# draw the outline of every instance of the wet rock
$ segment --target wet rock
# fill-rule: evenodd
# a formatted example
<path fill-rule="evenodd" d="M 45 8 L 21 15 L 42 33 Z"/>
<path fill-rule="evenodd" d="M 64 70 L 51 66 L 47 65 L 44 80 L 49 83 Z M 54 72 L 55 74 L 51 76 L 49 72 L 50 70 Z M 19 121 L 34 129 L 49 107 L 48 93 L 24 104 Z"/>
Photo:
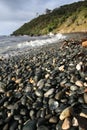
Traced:
<path fill-rule="evenodd" d="M 50 118 L 49 121 L 51 123 L 57 123 L 58 121 L 58 117 L 54 116 Z"/>
<path fill-rule="evenodd" d="M 36 96 L 41 97 L 43 97 L 43 91 L 39 89 L 35 91 Z"/>
<path fill-rule="evenodd" d="M 87 41 L 83 41 L 85 42 L 82 42 L 82 46 L 85 47 L 87 47 Z"/>
<path fill-rule="evenodd" d="M 79 125 L 77 119 L 74 117 L 72 120 L 72 126 L 78 126 Z"/>
<path fill-rule="evenodd" d="M 35 118 L 35 114 L 34 110 L 31 110 L 29 113 L 30 116 L 32 120 L 33 119 Z"/>
<path fill-rule="evenodd" d="M 23 130 L 36 130 L 36 120 L 32 120 L 30 121 L 26 121 L 24 124 Z"/>
<path fill-rule="evenodd" d="M 84 92 L 83 98 L 85 103 L 87 104 L 87 91 L 85 94 Z"/>
<path fill-rule="evenodd" d="M 1 82 L 0 83 L 0 93 L 4 93 L 6 89 L 6 84 L 5 84 Z"/>
<path fill-rule="evenodd" d="M 64 93 L 63 91 L 59 91 L 61 92 L 57 92 L 55 96 L 55 98 L 56 100 L 60 100 L 62 97 Z"/>
<path fill-rule="evenodd" d="M 64 109 L 60 115 L 59 119 L 60 117 L 60 120 L 64 120 L 66 118 L 71 116 L 72 108 L 70 107 L 68 107 Z"/>
<path fill-rule="evenodd" d="M 64 67 L 66 66 L 63 65 L 59 67 L 60 72 L 61 71 L 64 71 Z"/>
<path fill-rule="evenodd" d="M 49 106 L 50 110 L 54 110 L 57 109 L 57 108 L 59 105 L 58 101 L 57 101 L 50 99 L 49 102 Z"/>
<path fill-rule="evenodd" d="M 45 93 L 44 94 L 45 97 L 49 97 L 52 93 L 53 95 L 54 89 L 55 88 L 52 88 L 50 89 Z"/>
<path fill-rule="evenodd" d="M 82 86 L 84 85 L 82 81 L 79 80 L 75 82 L 76 85 L 80 87 L 84 87 Z"/>
<path fill-rule="evenodd" d="M 9 128 L 9 124 L 5 124 L 5 127 L 4 125 L 3 130 L 8 130 Z"/>
<path fill-rule="evenodd" d="M 42 126 L 45 125 L 43 126 L 47 125 L 47 120 L 44 118 L 40 118 L 37 120 L 37 125 L 36 123 L 37 128 L 40 126 Z"/>
<path fill-rule="evenodd" d="M 87 114 L 86 114 L 82 112 L 80 114 L 81 117 L 87 118 Z"/>
<path fill-rule="evenodd" d="M 45 81 L 46 80 L 42 79 L 38 81 L 37 85 L 39 89 L 43 88 L 44 87 L 44 83 Z"/>
<path fill-rule="evenodd" d="M 13 121 L 15 122 L 11 123 L 11 125 L 9 129 L 10 130 L 16 130 L 18 126 L 18 122 L 17 121 Z"/>
<path fill-rule="evenodd" d="M 75 116 L 78 121 L 79 126 L 85 130 L 87 129 L 87 118 L 82 117 L 82 116 L 77 115 Z"/>
<path fill-rule="evenodd" d="M 71 87 L 70 85 L 70 90 L 73 91 L 79 90 L 78 89 L 78 87 L 74 85 L 72 85 Z"/>
<path fill-rule="evenodd" d="M 62 125 L 62 129 L 65 130 L 69 129 L 71 126 L 71 120 L 68 118 L 66 118 L 63 123 Z"/>
<path fill-rule="evenodd" d="M 79 72 L 81 70 L 82 62 L 80 62 L 80 63 L 76 65 L 76 68 Z"/>
<path fill-rule="evenodd" d="M 39 130 L 49 130 L 48 127 L 44 126 L 40 126 L 36 129 Z"/>

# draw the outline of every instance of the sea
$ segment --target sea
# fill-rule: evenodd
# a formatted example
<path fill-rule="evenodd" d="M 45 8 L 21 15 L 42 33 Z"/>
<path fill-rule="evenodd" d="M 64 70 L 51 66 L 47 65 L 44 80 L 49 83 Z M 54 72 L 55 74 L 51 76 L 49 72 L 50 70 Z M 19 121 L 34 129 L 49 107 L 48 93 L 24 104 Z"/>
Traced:
<path fill-rule="evenodd" d="M 30 49 L 35 49 L 35 48 L 43 46 L 43 45 L 54 44 L 60 41 L 65 39 L 66 37 L 66 36 L 62 34 L 58 34 L 54 35 L 55 34 L 48 34 L 50 35 L 38 36 L 33 37 L 25 35 L 23 36 L 0 36 L 0 57 L 3 57 L 8 58 L 9 56 L 13 56 L 25 53 L 25 51 L 28 51 Z"/>
<path fill-rule="evenodd" d="M 14 56 L 22 54 L 26 52 L 31 49 L 35 49 L 44 45 L 53 44 L 58 43 L 67 39 L 69 39 L 73 38 L 77 40 L 81 39 L 82 38 L 87 38 L 87 33 L 75 33 L 65 34 L 57 33 L 59 34 L 54 34 L 50 33 L 50 34 L 42 36 L 34 36 L 32 37 L 27 35 L 21 36 L 0 36 L 0 57 L 4 57 L 7 58 L 11 56 Z"/>

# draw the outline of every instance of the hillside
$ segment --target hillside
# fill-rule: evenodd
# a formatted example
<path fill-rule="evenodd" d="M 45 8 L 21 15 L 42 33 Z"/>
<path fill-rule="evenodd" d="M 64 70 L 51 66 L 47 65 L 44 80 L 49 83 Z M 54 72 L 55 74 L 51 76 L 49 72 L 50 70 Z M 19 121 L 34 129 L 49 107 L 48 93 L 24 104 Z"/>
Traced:
<path fill-rule="evenodd" d="M 14 31 L 12 35 L 42 35 L 47 34 L 51 32 L 56 33 L 61 33 L 78 32 L 87 32 L 87 0 L 83 1 L 76 2 L 68 5 L 66 5 L 62 6 L 53 10 L 49 13 L 41 15 L 38 17 L 34 19 L 27 23 L 26 23 L 18 29 L 19 30 Z"/>

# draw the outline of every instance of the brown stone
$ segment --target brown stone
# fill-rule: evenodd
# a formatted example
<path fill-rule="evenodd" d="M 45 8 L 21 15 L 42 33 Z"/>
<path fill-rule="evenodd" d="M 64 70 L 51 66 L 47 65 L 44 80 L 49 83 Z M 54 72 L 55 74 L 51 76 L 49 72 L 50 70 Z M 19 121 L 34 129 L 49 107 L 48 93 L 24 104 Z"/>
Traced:
<path fill-rule="evenodd" d="M 78 122 L 76 118 L 74 117 L 73 116 L 72 122 L 72 126 L 78 126 Z"/>
<path fill-rule="evenodd" d="M 87 104 L 87 91 L 85 94 L 84 92 L 83 98 L 85 103 Z"/>
<path fill-rule="evenodd" d="M 63 123 L 62 125 L 62 129 L 65 130 L 69 129 L 71 126 L 71 120 L 68 118 L 66 118 Z"/>
<path fill-rule="evenodd" d="M 57 123 L 58 121 L 57 117 L 54 116 L 50 118 L 49 121 L 51 123 Z"/>
<path fill-rule="evenodd" d="M 82 46 L 85 47 L 87 47 L 87 41 L 83 41 L 85 42 L 82 42 Z"/>
<path fill-rule="evenodd" d="M 60 120 L 64 120 L 66 118 L 71 116 L 71 114 L 72 108 L 70 107 L 68 107 L 64 109 L 60 115 L 59 119 L 60 117 Z"/>
<path fill-rule="evenodd" d="M 77 86 L 82 87 L 84 86 L 83 82 L 79 80 L 78 79 L 75 83 Z"/>

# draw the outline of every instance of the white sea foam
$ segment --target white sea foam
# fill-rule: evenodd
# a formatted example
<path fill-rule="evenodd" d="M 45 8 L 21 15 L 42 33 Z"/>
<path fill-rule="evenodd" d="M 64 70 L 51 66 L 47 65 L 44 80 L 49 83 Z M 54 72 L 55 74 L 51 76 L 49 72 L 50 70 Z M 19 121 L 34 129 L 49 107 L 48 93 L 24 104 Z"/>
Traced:
<path fill-rule="evenodd" d="M 19 54 L 24 52 L 26 49 L 26 51 L 33 48 L 38 47 L 49 44 L 56 43 L 66 38 L 66 36 L 61 34 L 57 34 L 55 35 L 51 33 L 50 34 L 43 36 L 35 37 L 23 36 L 19 37 L 21 36 L 15 37 L 11 36 L 3 38 L 2 36 L 0 39 L 0 55 L 6 57 L 6 58 L 10 56 L 19 55 Z"/>
<path fill-rule="evenodd" d="M 58 41 L 66 38 L 67 37 L 61 34 L 57 34 L 55 35 L 48 35 L 48 38 L 46 39 L 33 40 L 32 42 L 32 40 L 28 42 L 29 41 L 27 41 L 17 44 L 17 48 L 25 48 L 29 46 L 30 47 L 37 47 L 47 44 L 57 43 Z"/>

